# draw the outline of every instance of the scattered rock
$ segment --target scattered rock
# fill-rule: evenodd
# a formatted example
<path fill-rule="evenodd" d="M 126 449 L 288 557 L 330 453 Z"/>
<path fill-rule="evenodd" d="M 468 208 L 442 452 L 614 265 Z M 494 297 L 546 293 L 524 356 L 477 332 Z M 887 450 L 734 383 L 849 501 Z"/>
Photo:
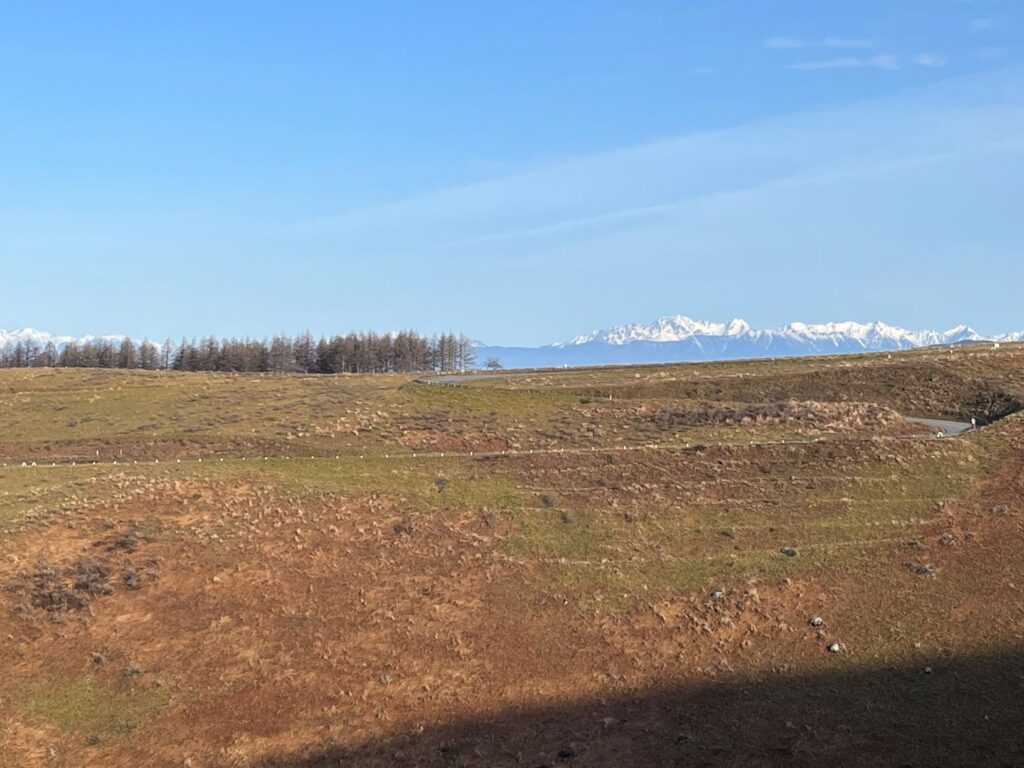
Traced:
<path fill-rule="evenodd" d="M 139 535 L 134 531 L 128 531 L 116 537 L 110 546 L 111 550 L 122 550 L 130 553 L 135 551 L 139 542 Z"/>
<path fill-rule="evenodd" d="M 109 575 L 109 568 L 103 564 L 90 558 L 83 558 L 75 564 L 75 573 L 74 588 L 91 596 L 110 594 L 114 590 L 105 582 Z"/>
<path fill-rule="evenodd" d="M 1002 504 L 998 504 L 993 507 L 992 512 L 995 516 L 1005 516 L 1008 512 L 1008 508 Z"/>
<path fill-rule="evenodd" d="M 141 577 L 138 571 L 132 568 L 128 568 L 122 575 L 122 581 L 125 587 L 131 590 L 138 590 L 142 588 Z"/>
<path fill-rule="evenodd" d="M 810 626 L 815 627 L 821 627 L 825 624 L 821 617 L 812 617 L 809 622 Z"/>
<path fill-rule="evenodd" d="M 133 664 L 130 664 L 124 668 L 123 673 L 125 677 L 131 678 L 136 677 L 142 674 L 141 668 Z"/>
<path fill-rule="evenodd" d="M 906 565 L 915 575 L 927 578 L 934 578 L 937 574 L 938 570 L 935 565 L 926 563 L 927 564 L 915 563 L 911 562 Z"/>
<path fill-rule="evenodd" d="M 794 557 L 798 554 L 796 549 L 788 546 L 780 548 L 780 553 L 787 557 Z"/>
<path fill-rule="evenodd" d="M 839 653 L 841 651 L 841 647 L 839 643 L 834 643 L 827 646 L 828 652 L 835 654 Z"/>
<path fill-rule="evenodd" d="M 570 747 L 561 749 L 558 753 L 559 760 L 565 761 L 574 758 L 577 754 L 576 750 Z"/>

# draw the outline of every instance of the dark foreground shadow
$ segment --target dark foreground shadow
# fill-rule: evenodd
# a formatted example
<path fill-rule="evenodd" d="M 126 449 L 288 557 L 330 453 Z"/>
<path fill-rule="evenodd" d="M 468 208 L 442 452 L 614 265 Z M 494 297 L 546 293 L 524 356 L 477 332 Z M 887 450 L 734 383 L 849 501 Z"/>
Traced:
<path fill-rule="evenodd" d="M 689 688 L 652 690 L 625 697 L 586 701 L 471 720 L 347 748 L 319 746 L 302 755 L 284 757 L 263 763 L 268 768 L 318 768 L 322 766 L 517 766 L 565 768 L 584 766 L 897 766 L 1024 766 L 1024 651 L 974 658 L 936 661 L 930 674 L 921 667 L 834 673 L 803 677 L 780 677 L 749 683 L 715 683 Z"/>

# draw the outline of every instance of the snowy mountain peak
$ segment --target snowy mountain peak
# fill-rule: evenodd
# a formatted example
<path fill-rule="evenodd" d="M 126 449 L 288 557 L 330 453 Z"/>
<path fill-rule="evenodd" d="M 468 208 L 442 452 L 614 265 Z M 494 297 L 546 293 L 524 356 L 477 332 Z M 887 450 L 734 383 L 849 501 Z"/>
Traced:
<path fill-rule="evenodd" d="M 50 342 L 58 343 L 61 338 L 32 328 L 27 327 L 10 331 L 0 329 L 0 350 L 15 346 L 19 343 L 26 344 L 34 344 L 40 346 L 44 346 Z"/>
<path fill-rule="evenodd" d="M 736 318 L 727 323 L 725 335 L 730 336 L 739 336 L 748 333 L 752 331 L 750 324 L 741 319 Z"/>
<path fill-rule="evenodd" d="M 964 324 L 960 324 L 948 330 L 943 334 L 947 340 L 982 340 L 986 337 L 984 337 L 968 325 Z"/>
<path fill-rule="evenodd" d="M 658 342 L 670 342 L 679 341 L 695 336 L 738 336 L 751 332 L 751 327 L 746 321 L 736 318 L 727 323 L 717 323 L 704 320 L 696 320 L 683 315 L 676 315 L 663 317 L 649 324 L 635 323 L 592 332 L 575 338 L 558 346 L 575 345 L 596 342 L 618 345 L 639 341 Z"/>
<path fill-rule="evenodd" d="M 47 344 L 52 343 L 59 349 L 72 342 L 83 344 L 98 340 L 103 340 L 115 343 L 120 342 L 124 337 L 123 335 L 89 336 L 79 337 L 56 335 L 28 327 L 9 331 L 0 329 L 0 351 L 10 350 L 19 344 L 36 346 L 43 349 Z"/>

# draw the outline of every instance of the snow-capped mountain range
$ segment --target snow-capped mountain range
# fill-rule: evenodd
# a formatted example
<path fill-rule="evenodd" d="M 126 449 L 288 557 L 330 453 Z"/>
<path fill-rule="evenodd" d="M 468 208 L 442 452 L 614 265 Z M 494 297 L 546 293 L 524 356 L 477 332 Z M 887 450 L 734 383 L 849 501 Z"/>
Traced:
<path fill-rule="evenodd" d="M 479 362 L 495 356 L 505 368 L 645 363 L 849 353 L 906 349 L 935 345 L 990 341 L 1024 341 L 1024 331 L 985 337 L 966 325 L 959 325 L 946 331 L 913 331 L 879 322 L 869 323 L 846 322 L 815 324 L 795 322 L 776 329 L 757 330 L 741 318 L 722 323 L 693 319 L 683 315 L 663 317 L 649 324 L 639 323 L 597 330 L 564 342 L 536 348 L 477 346 Z"/>
<path fill-rule="evenodd" d="M 110 335 L 100 336 L 92 335 L 80 337 L 68 336 L 60 336 L 30 328 L 25 328 L 11 331 L 0 329 L 0 351 L 5 351 L 14 348 L 19 342 L 26 345 L 31 344 L 43 349 L 47 344 L 52 342 L 59 350 L 69 343 L 74 342 L 82 344 L 93 341 L 104 340 L 119 343 L 124 339 L 124 335 Z"/>
<path fill-rule="evenodd" d="M 725 323 L 695 320 L 683 315 L 664 316 L 649 324 L 638 323 L 594 331 L 554 346 L 561 347 L 598 342 L 620 345 L 638 341 L 675 342 L 700 336 L 757 339 L 777 337 L 805 341 L 840 343 L 853 342 L 861 344 L 864 349 L 906 348 L 967 341 L 1009 341 L 1020 340 L 1024 332 L 1005 334 L 994 337 L 985 337 L 966 325 L 959 325 L 946 331 L 913 331 L 879 322 L 869 323 L 848 322 L 815 324 L 795 322 L 773 330 L 755 330 L 745 320 L 737 318 Z"/>

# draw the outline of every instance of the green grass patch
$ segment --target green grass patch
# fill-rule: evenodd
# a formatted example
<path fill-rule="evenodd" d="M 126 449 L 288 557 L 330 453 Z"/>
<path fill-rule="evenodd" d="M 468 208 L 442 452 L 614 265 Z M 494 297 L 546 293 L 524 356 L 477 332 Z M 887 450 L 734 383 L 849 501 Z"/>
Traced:
<path fill-rule="evenodd" d="M 563 511 L 556 509 L 531 509 L 516 510 L 511 515 L 517 531 L 505 544 L 508 553 L 516 556 L 573 559 L 593 559 L 611 555 L 609 548 L 622 538 L 620 526 L 609 512 L 581 510 Z"/>
<path fill-rule="evenodd" d="M 63 730 L 77 733 L 87 738 L 102 741 L 127 739 L 149 719 L 157 715 L 167 707 L 167 694 L 159 687 L 129 687 L 125 684 L 116 686 L 103 682 L 92 676 L 74 678 L 52 679 L 34 685 L 23 693 L 21 708 L 26 714 L 48 720 Z"/>
<path fill-rule="evenodd" d="M 5 442 L 18 442 L 106 440 L 122 436 L 210 438 L 277 437 L 308 430 L 314 424 L 334 425 L 352 415 L 357 406 L 370 398 L 383 405 L 405 378 L 379 377 L 241 375 L 139 371 L 107 371 L 78 369 L 0 370 L 0 431 Z"/>
<path fill-rule="evenodd" d="M 595 610 L 617 613 L 633 610 L 641 606 L 705 591 L 742 585 L 755 578 L 768 582 L 849 568 L 875 545 L 868 539 L 856 548 L 823 546 L 802 551 L 797 557 L 786 557 L 776 549 L 745 549 L 718 555 L 672 556 L 654 552 L 648 557 L 602 562 L 564 562 L 547 564 L 544 568 L 550 583 L 573 593 L 582 606 Z M 889 546 L 884 540 L 878 543 Z"/>
<path fill-rule="evenodd" d="M 539 410 L 548 410 L 578 403 L 578 399 L 573 393 L 554 390 L 518 390 L 495 387 L 455 386 L 445 386 L 412 382 L 399 388 L 400 399 L 412 406 L 427 408 L 442 408 L 462 412 L 494 412 L 517 415 L 535 413 Z"/>
<path fill-rule="evenodd" d="M 459 508 L 486 507 L 507 510 L 522 505 L 526 497 L 511 480 L 492 475 L 465 457 L 439 458 L 414 458 L 403 456 L 388 459 L 367 455 L 366 458 L 351 457 L 316 459 L 273 459 L 251 462 L 231 461 L 181 465 L 183 475 L 193 479 L 239 480 L 246 479 L 273 486 L 282 495 L 300 495 L 312 493 L 331 493 L 353 497 L 375 493 L 402 496 L 413 511 L 426 511 L 446 507 Z"/>
<path fill-rule="evenodd" d="M 0 537 L 13 528 L 33 519 L 42 519 L 48 515 L 64 510 L 70 510 L 99 502 L 115 493 L 118 488 L 110 481 L 113 476 L 123 475 L 123 469 L 118 467 L 81 465 L 74 467 L 9 467 L 0 469 Z"/>

